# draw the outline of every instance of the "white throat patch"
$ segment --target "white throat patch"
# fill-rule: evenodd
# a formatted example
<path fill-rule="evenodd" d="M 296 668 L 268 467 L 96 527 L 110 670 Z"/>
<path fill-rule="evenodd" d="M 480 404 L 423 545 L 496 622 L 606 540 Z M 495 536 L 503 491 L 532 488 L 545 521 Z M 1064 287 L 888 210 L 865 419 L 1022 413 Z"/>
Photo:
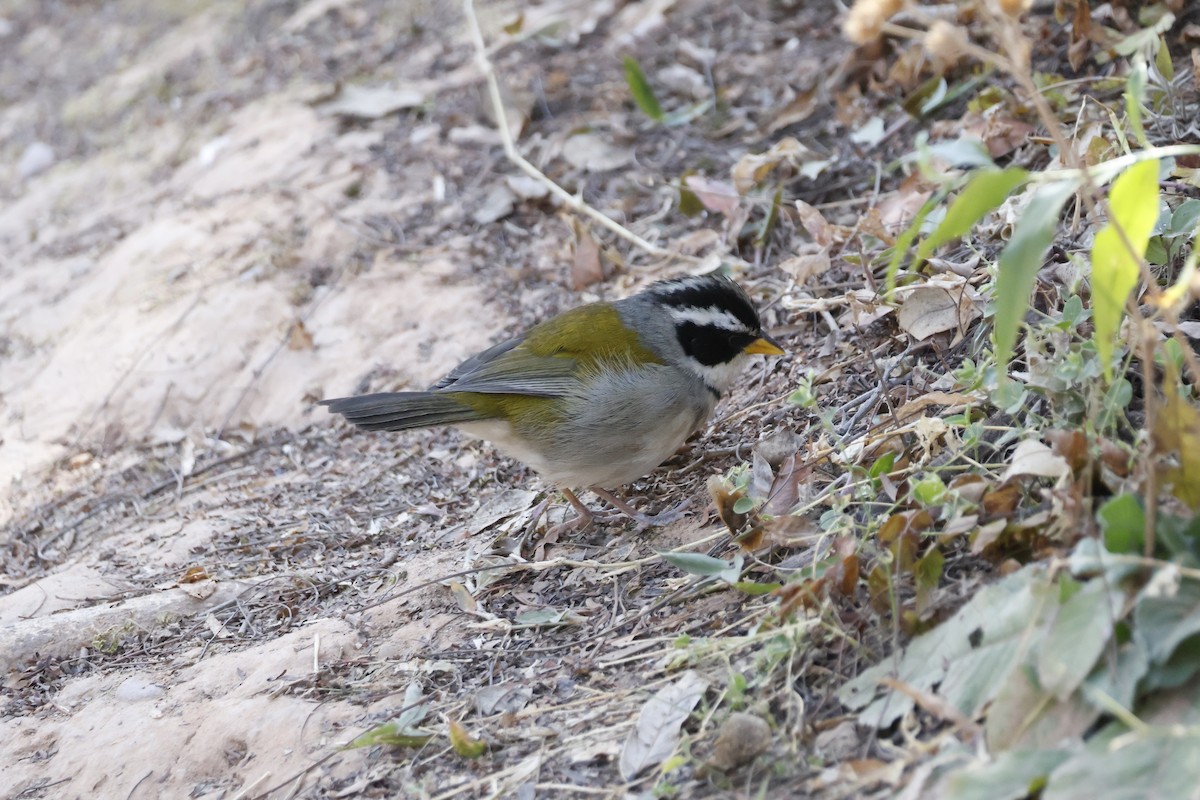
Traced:
<path fill-rule="evenodd" d="M 694 358 L 687 357 L 686 362 L 687 366 L 699 376 L 707 386 L 714 390 L 719 394 L 725 393 L 744 369 L 749 356 L 742 354 L 738 354 L 731 361 L 710 366 L 702 364 Z"/>

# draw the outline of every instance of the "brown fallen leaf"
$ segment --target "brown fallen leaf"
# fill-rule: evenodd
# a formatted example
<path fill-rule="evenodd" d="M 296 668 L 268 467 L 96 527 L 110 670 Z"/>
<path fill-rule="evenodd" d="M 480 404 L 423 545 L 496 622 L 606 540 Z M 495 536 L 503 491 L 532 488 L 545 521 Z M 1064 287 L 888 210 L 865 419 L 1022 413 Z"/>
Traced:
<path fill-rule="evenodd" d="M 826 247 L 844 243 L 851 235 L 851 230 L 843 226 L 831 224 L 817 208 L 801 200 L 796 200 L 795 205 L 801 224 L 816 244 Z"/>
<path fill-rule="evenodd" d="M 982 734 L 982 728 L 973 720 L 967 717 L 963 713 L 940 697 L 922 690 L 896 678 L 886 677 L 880 680 L 880 684 L 893 689 L 909 697 L 921 708 L 932 715 L 943 720 L 951 723 L 974 736 Z"/>
<path fill-rule="evenodd" d="M 201 566 L 192 566 L 187 569 L 179 581 L 180 584 L 193 583 L 206 580 L 210 577 L 205 568 Z"/>
<path fill-rule="evenodd" d="M 423 92 L 411 89 L 396 89 L 385 87 L 365 87 L 353 85 L 347 85 L 340 88 L 333 97 L 317 105 L 317 109 L 321 114 L 368 120 L 379 119 L 398 111 L 419 106 L 426 102 Z"/>
<path fill-rule="evenodd" d="M 632 163 L 634 159 L 634 153 L 631 148 L 619 146 L 611 143 L 597 133 L 586 132 L 573 135 L 563 144 L 561 153 L 564 159 L 574 167 L 590 173 L 600 173 L 614 170 Z"/>
<path fill-rule="evenodd" d="M 681 735 L 681 727 L 704 694 L 708 687 L 708 681 L 692 670 L 685 672 L 673 683 L 663 688 L 647 701 L 640 711 L 634 729 L 626 740 L 619 761 L 619 770 L 623 780 L 631 780 L 645 770 L 661 763 L 674 752 Z"/>
<path fill-rule="evenodd" d="M 790 171 L 796 171 L 803 162 L 812 156 L 812 152 L 793 137 L 785 137 L 764 153 L 743 156 L 732 169 L 733 183 L 738 193 L 744 195 L 760 183 L 775 170 L 784 167 Z"/>
<path fill-rule="evenodd" d="M 953 331 L 960 335 L 964 334 L 971 322 L 982 316 L 983 312 L 973 289 L 964 283 L 958 288 L 931 285 L 918 287 L 903 300 L 897 313 L 897 325 L 917 341 L 922 341 L 938 333 Z"/>
<path fill-rule="evenodd" d="M 692 174 L 684 177 L 684 184 L 694 193 L 706 210 L 728 216 L 737 208 L 740 202 L 740 198 L 736 189 L 731 183 L 708 178 L 704 176 Z"/>
<path fill-rule="evenodd" d="M 571 225 L 574 237 L 574 252 L 570 272 L 570 281 L 572 290 L 579 291 L 604 279 L 604 271 L 600 253 L 600 247 L 586 226 L 577 217 L 571 216 Z"/>
<path fill-rule="evenodd" d="M 1036 439 L 1025 439 L 1018 444 L 1012 455 L 1010 464 L 1001 479 L 1006 481 L 1017 476 L 1031 476 L 1051 478 L 1059 478 L 1070 474 L 1070 467 L 1063 457 L 1054 453 L 1048 446 Z"/>
<path fill-rule="evenodd" d="M 1088 443 L 1086 434 L 1079 430 L 1052 429 L 1045 432 L 1044 437 L 1050 445 L 1053 452 L 1066 460 L 1072 472 L 1077 475 L 1085 469 L 1089 461 Z"/>
<path fill-rule="evenodd" d="M 895 416 L 901 421 L 905 421 L 922 413 L 931 406 L 939 406 L 953 408 L 980 404 L 984 399 L 982 394 L 933 391 L 907 402 L 896 411 Z"/>
<path fill-rule="evenodd" d="M 802 246 L 815 248 L 814 252 L 801 253 L 786 259 L 780 263 L 779 268 L 793 278 L 797 285 L 802 285 L 811 278 L 822 275 L 830 269 L 831 263 L 829 252 L 827 247 L 809 244 Z"/>
<path fill-rule="evenodd" d="M 819 95 L 816 86 L 807 90 L 797 93 L 792 99 L 777 112 L 767 129 L 769 134 L 773 134 L 782 129 L 798 123 L 810 117 L 817 107 L 817 102 Z"/>
<path fill-rule="evenodd" d="M 308 350 L 312 350 L 314 346 L 314 340 L 311 334 L 307 330 L 302 320 L 298 320 L 294 322 L 289 331 L 287 346 L 289 350 L 295 351 Z"/>
<path fill-rule="evenodd" d="M 1019 483 L 1014 481 L 986 491 L 981 499 L 982 508 L 990 516 L 1002 516 L 1010 514 L 1015 510 L 1022 496 L 1022 492 Z"/>

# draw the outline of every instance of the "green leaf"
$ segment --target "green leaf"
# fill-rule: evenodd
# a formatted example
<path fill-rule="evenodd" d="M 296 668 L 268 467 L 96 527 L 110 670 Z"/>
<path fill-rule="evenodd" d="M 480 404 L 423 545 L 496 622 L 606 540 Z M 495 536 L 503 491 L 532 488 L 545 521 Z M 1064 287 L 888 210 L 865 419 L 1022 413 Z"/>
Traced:
<path fill-rule="evenodd" d="M 937 546 L 930 548 L 927 553 L 914 563 L 913 571 L 916 593 L 916 611 L 922 615 L 931 607 L 934 592 L 939 584 L 944 569 L 945 557 Z"/>
<path fill-rule="evenodd" d="M 433 735 L 416 733 L 402 728 L 395 723 L 386 723 L 370 730 L 352 740 L 346 749 L 352 749 L 380 745 L 385 745 L 416 748 L 424 746 L 431 739 Z"/>
<path fill-rule="evenodd" d="M 1127 118 L 1133 131 L 1135 140 L 1143 147 L 1148 147 L 1142 120 L 1142 107 L 1145 101 L 1147 78 L 1147 66 L 1144 58 L 1134 58 L 1132 62 L 1132 66 L 1126 82 L 1124 97 Z"/>
<path fill-rule="evenodd" d="M 687 573 L 707 577 L 714 576 L 731 583 L 736 582 L 740 576 L 743 559 L 740 554 L 734 558 L 732 562 L 728 562 L 700 553 L 678 552 L 661 552 L 660 555 L 669 563 Z"/>
<path fill-rule="evenodd" d="M 1155 727 L 1121 736 L 1120 746 L 1107 737 L 1090 741 L 1087 748 L 1052 772 L 1045 790 L 1041 796 L 1042 800 L 1094 800 L 1098 798 L 1118 798 L 1125 800 L 1193 797 L 1200 782 L 1200 759 L 1195 756 L 1200 750 L 1200 731 L 1179 726 Z"/>
<path fill-rule="evenodd" d="M 906 695 L 892 692 L 875 697 L 880 679 L 892 676 L 922 692 L 934 692 L 970 718 L 981 712 L 1032 649 L 1038 647 L 1044 633 L 1042 625 L 1049 612 L 1057 607 L 1056 586 L 1048 578 L 1044 568 L 1034 564 L 982 589 L 952 617 L 930 631 L 913 639 L 901 657 L 891 656 L 861 673 L 837 691 L 842 703 L 853 710 L 866 707 L 859 715 L 861 724 L 887 727 L 914 708 L 914 701 Z"/>
<path fill-rule="evenodd" d="M 1167 248 L 1167 243 L 1160 237 L 1154 237 L 1149 241 L 1145 257 L 1149 264 L 1160 266 L 1164 266 L 1169 262 L 1170 258 Z"/>
<path fill-rule="evenodd" d="M 922 241 L 917 251 L 918 260 L 923 261 L 941 244 L 962 237 L 989 211 L 995 208 L 1018 186 L 1028 179 L 1028 174 L 1024 169 L 1014 168 L 1000 170 L 989 168 L 976 171 L 951 205 L 942 221 L 934 231 Z"/>
<path fill-rule="evenodd" d="M 1018 748 L 1039 748 L 1077 739 L 1101 716 L 1101 711 L 1083 697 L 1081 693 L 1073 693 L 1064 702 L 1038 685 L 1035 668 L 1023 664 L 1008 673 L 1001 689 L 996 693 L 984 722 L 984 736 L 992 752 Z M 1033 652 L 1026 657 L 1026 661 L 1035 660 L 1040 641 L 1030 645 Z"/>
<path fill-rule="evenodd" d="M 868 471 L 868 477 L 874 479 L 891 472 L 893 468 L 897 455 L 893 452 L 888 452 L 874 462 Z"/>
<path fill-rule="evenodd" d="M 916 87 L 900 104 L 911 117 L 922 118 L 939 105 L 947 93 L 947 85 L 944 75 L 935 75 Z"/>
<path fill-rule="evenodd" d="M 769 583 L 761 583 L 750 581 L 738 581 L 732 584 L 734 588 L 748 595 L 755 596 L 759 596 L 768 594 L 782 587 L 783 584 L 777 582 Z"/>
<path fill-rule="evenodd" d="M 900 106 L 911 116 L 916 116 L 917 119 L 923 118 L 936 110 L 946 98 L 947 91 L 946 76 L 935 76 L 927 79 L 900 102 Z"/>
<path fill-rule="evenodd" d="M 1112 637 L 1113 626 L 1125 595 L 1114 587 L 1111 595 L 1105 580 L 1092 580 L 1060 606 L 1037 655 L 1037 675 L 1041 688 L 1065 701 L 1086 679 Z"/>
<path fill-rule="evenodd" d="M 513 619 L 516 625 L 535 627 L 581 624 L 582 619 L 577 613 L 569 609 L 542 608 L 529 610 L 520 613 Z"/>
<path fill-rule="evenodd" d="M 1140 554 L 1143 549 L 1145 522 L 1144 512 L 1137 497 L 1129 493 L 1123 493 L 1105 502 L 1097 512 L 1097 518 L 1103 532 L 1105 548 L 1110 552 L 1124 554 Z"/>
<path fill-rule="evenodd" d="M 1178 560 L 1182 557 L 1199 561 L 1200 550 L 1197 546 L 1200 542 L 1200 515 L 1190 518 L 1167 514 L 1160 510 L 1157 517 L 1155 532 L 1156 543 L 1170 558 Z"/>
<path fill-rule="evenodd" d="M 942 576 L 945 561 L 945 557 L 937 547 L 933 547 L 921 558 L 914 565 L 914 575 L 917 588 L 931 590 L 936 588 Z"/>
<path fill-rule="evenodd" d="M 488 748 L 486 741 L 471 737 L 468 731 L 461 723 L 451 720 L 448 724 L 448 736 L 453 750 L 462 757 L 472 759 L 482 756 Z"/>
<path fill-rule="evenodd" d="M 1181 642 L 1200 632 L 1200 582 L 1180 577 L 1172 567 L 1165 567 L 1153 576 L 1134 609 L 1134 634 L 1145 646 L 1152 662 L 1160 665 L 1167 661 Z"/>
<path fill-rule="evenodd" d="M 1168 231 L 1170 236 L 1188 235 L 1194 237 L 1200 227 L 1200 199 L 1191 198 L 1184 201 L 1176 208 L 1171 217 Z"/>
<path fill-rule="evenodd" d="M 952 141 L 939 142 L 921 147 L 922 155 L 926 157 L 933 156 L 948 162 L 955 167 L 995 167 L 985 144 L 976 137 L 965 136 Z"/>
<path fill-rule="evenodd" d="M 670 127 L 676 127 L 690 122 L 706 113 L 715 106 L 714 98 L 710 97 L 699 102 L 685 106 L 665 116 L 663 120 L 664 124 Z"/>
<path fill-rule="evenodd" d="M 1158 160 L 1150 159 L 1134 164 L 1114 181 L 1109 200 L 1112 217 L 1109 222 L 1095 237 L 1092 250 L 1092 287 L 1095 330 L 1094 339 L 1105 376 L 1110 382 L 1113 376 L 1112 361 L 1116 338 L 1124 312 L 1124 304 L 1138 281 L 1140 260 L 1144 254 L 1159 211 Z M 1128 241 L 1129 248 L 1122 239 L 1121 230 Z"/>
<path fill-rule="evenodd" d="M 929 214 L 939 207 L 945 196 L 939 192 L 930 197 L 918 211 L 912 222 L 897 238 L 892 248 L 886 274 L 886 294 L 890 298 L 895 289 L 900 264 L 919 234 Z"/>
<path fill-rule="evenodd" d="M 679 199 L 678 203 L 679 211 L 688 218 L 697 216 L 705 210 L 702 202 L 694 191 L 687 187 L 685 183 L 681 182 L 679 188 Z"/>
<path fill-rule="evenodd" d="M 1128 641 L 1118 647 L 1115 659 L 1101 658 L 1083 686 L 1083 693 L 1095 704 L 1113 702 L 1126 709 L 1131 709 L 1137 694 L 1139 683 L 1149 668 L 1149 660 L 1144 648 L 1134 641 Z M 1104 698 L 1097 697 L 1097 693 L 1103 693 Z"/>
<path fill-rule="evenodd" d="M 1174 688 L 1188 684 L 1200 670 L 1200 636 L 1191 636 L 1180 643 L 1165 663 L 1154 666 L 1147 671 L 1142 691 L 1153 691 L 1166 688 Z"/>
<path fill-rule="evenodd" d="M 636 104 L 649 118 L 660 123 L 664 118 L 664 114 L 645 76 L 636 60 L 627 55 L 623 60 L 626 81 Z"/>
<path fill-rule="evenodd" d="M 947 491 L 944 481 L 935 473 L 929 473 L 912 486 L 912 497 L 921 505 L 926 507 L 941 503 Z"/>
<path fill-rule="evenodd" d="M 995 291 L 995 335 L 997 374 L 1004 376 L 1016 342 L 1018 331 L 1028 309 L 1030 296 L 1037 273 L 1042 265 L 1042 260 L 1057 230 L 1060 212 L 1066 202 L 1080 186 L 1077 180 L 1069 179 L 1037 187 L 1035 195 L 1018 221 L 1009 242 L 1000 256 Z"/>
<path fill-rule="evenodd" d="M 746 496 L 742 496 L 735 501 L 732 509 L 735 514 L 746 514 L 753 510 L 755 506 L 755 501 L 753 498 Z"/>
<path fill-rule="evenodd" d="M 1148 27 L 1133 33 L 1118 41 L 1113 45 L 1113 49 L 1122 56 L 1129 56 L 1141 49 L 1144 52 L 1152 51 L 1160 40 L 1160 35 L 1170 30 L 1175 20 L 1174 14 L 1168 12 L 1163 14 L 1158 20 Z"/>
<path fill-rule="evenodd" d="M 1069 758 L 1070 750 L 1014 750 L 1001 753 L 993 759 L 986 760 L 978 759 L 965 768 L 949 774 L 941 787 L 942 791 L 933 793 L 944 800 L 1020 800 L 1036 793 L 1039 785 L 1052 770 Z"/>
<path fill-rule="evenodd" d="M 1173 63 L 1171 59 L 1170 51 L 1164 38 L 1160 35 L 1157 50 L 1155 56 L 1155 66 L 1159 73 L 1168 83 L 1172 81 L 1174 74 Z"/>

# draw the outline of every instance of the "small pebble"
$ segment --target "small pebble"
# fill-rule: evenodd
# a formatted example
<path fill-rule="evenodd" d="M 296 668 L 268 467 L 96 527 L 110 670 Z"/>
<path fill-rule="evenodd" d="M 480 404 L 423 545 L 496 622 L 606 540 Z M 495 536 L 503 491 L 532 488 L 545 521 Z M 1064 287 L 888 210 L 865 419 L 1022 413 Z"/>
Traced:
<path fill-rule="evenodd" d="M 852 721 L 845 721 L 833 728 L 824 731 L 817 735 L 813 748 L 814 752 L 828 763 L 835 763 L 856 757 L 862 745 L 862 738 L 858 733 L 856 724 Z"/>
<path fill-rule="evenodd" d="M 26 147 L 18 162 L 18 172 L 23 179 L 29 178 L 53 166 L 56 159 L 53 149 L 45 143 L 40 141 L 35 141 Z"/>
<path fill-rule="evenodd" d="M 734 712 L 722 725 L 715 743 L 712 756 L 709 762 L 710 766 L 725 771 L 733 770 L 749 762 L 768 749 L 772 741 L 771 729 L 767 722 L 758 716 L 742 712 Z"/>

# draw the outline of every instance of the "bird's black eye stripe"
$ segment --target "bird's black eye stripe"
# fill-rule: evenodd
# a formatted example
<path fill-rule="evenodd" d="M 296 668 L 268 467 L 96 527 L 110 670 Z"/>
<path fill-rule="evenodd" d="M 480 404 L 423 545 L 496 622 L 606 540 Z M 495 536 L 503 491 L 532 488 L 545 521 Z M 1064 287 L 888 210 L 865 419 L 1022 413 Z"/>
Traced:
<path fill-rule="evenodd" d="M 755 310 L 740 288 L 731 282 L 715 277 L 701 282 L 694 279 L 688 280 L 662 282 L 658 287 L 658 292 L 666 305 L 683 308 L 712 309 L 727 311 L 732 314 L 749 330 L 759 330 L 760 322 Z"/>
<path fill-rule="evenodd" d="M 757 337 L 752 334 L 731 331 L 709 325 L 702 325 L 692 322 L 683 322 L 676 325 L 678 339 L 684 352 L 704 366 L 714 366 L 732 361 Z"/>

